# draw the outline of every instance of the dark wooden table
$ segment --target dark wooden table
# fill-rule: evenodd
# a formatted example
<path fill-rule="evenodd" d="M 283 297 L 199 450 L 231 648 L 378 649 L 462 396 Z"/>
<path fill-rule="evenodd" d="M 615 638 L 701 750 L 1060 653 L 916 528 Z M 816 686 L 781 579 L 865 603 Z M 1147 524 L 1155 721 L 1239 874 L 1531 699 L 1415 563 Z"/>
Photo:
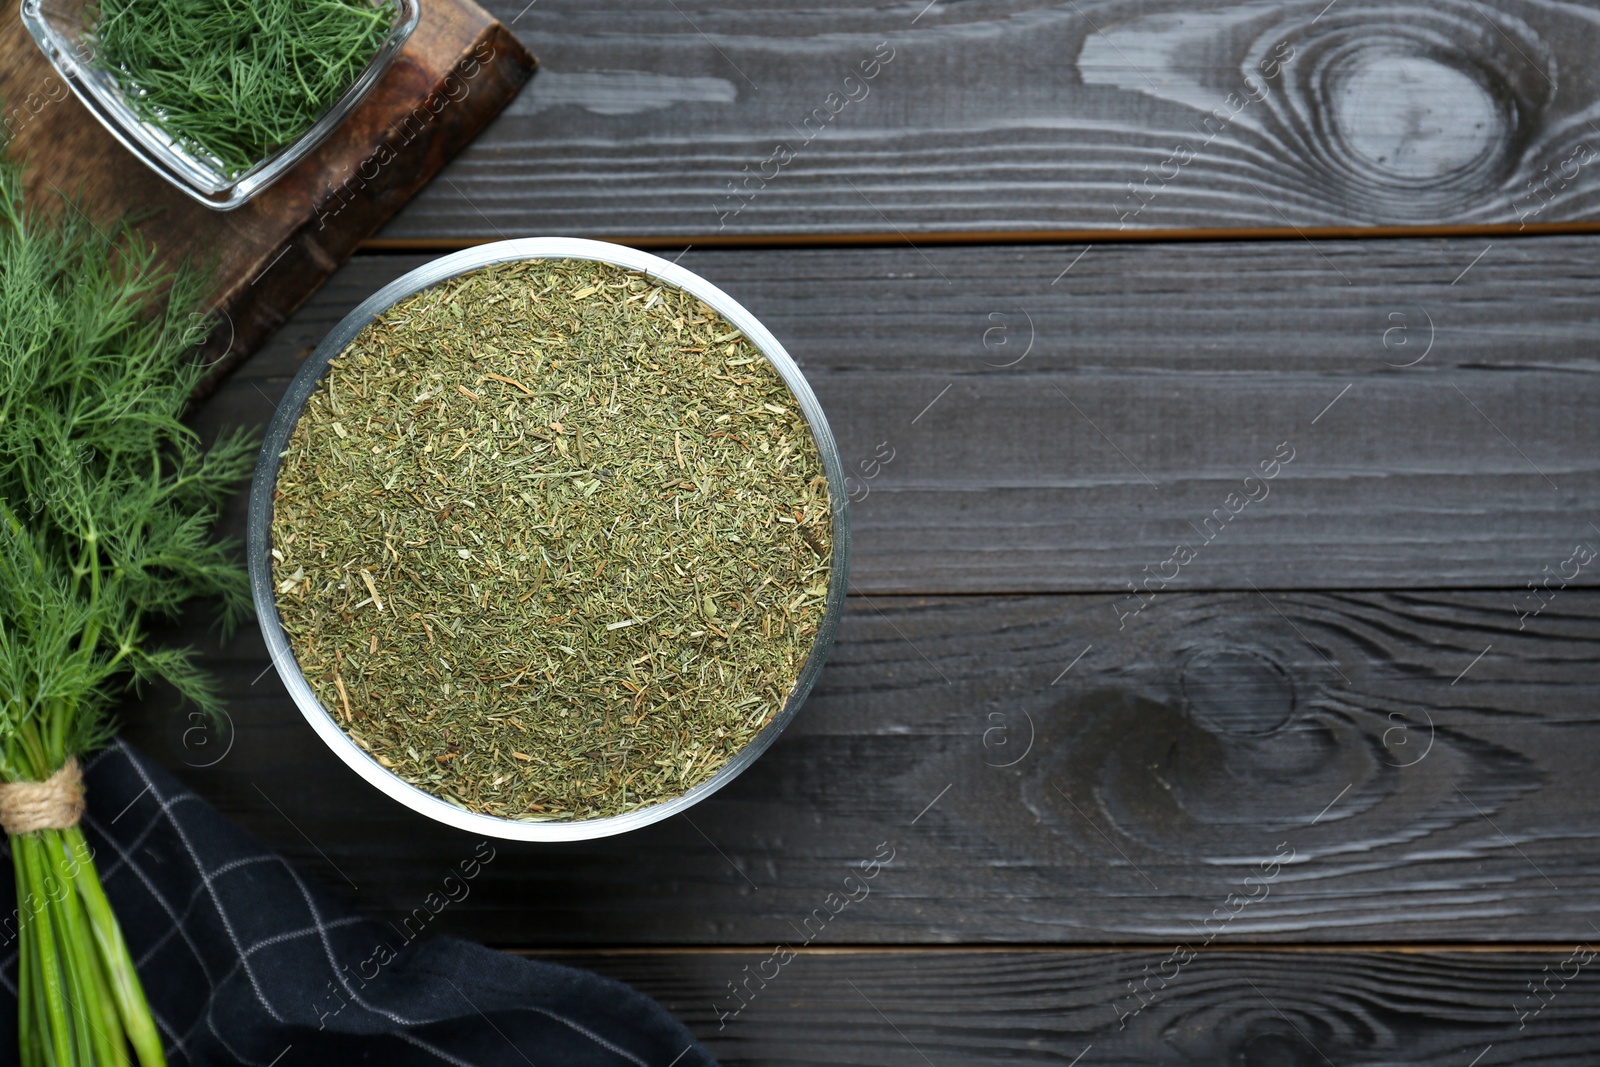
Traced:
<path fill-rule="evenodd" d="M 513 235 L 594 235 L 659 249 L 731 291 L 780 337 L 808 374 L 865 496 L 854 505 L 854 588 L 837 645 L 813 697 L 783 739 L 735 784 L 687 815 L 621 838 L 571 846 L 501 846 L 465 901 L 448 907 L 432 928 L 590 967 L 635 983 L 680 1013 L 726 1064 L 1588 1065 L 1600 1061 L 1599 945 L 1600 415 L 1600 9 L 1541 0 L 1208 4 L 1136 0 L 838 3 L 509 0 L 489 5 L 540 57 L 543 70 L 503 116 L 325 287 L 199 414 L 206 426 L 265 422 L 299 362 L 355 301 L 439 251 Z M 407 914 L 476 841 L 424 821 L 369 789 L 316 741 L 249 633 L 210 655 L 230 694 L 233 734 L 201 746 L 159 692 L 129 714 L 129 732 L 230 815 L 372 913 Z M 864 896 L 846 876 L 893 851 Z"/>

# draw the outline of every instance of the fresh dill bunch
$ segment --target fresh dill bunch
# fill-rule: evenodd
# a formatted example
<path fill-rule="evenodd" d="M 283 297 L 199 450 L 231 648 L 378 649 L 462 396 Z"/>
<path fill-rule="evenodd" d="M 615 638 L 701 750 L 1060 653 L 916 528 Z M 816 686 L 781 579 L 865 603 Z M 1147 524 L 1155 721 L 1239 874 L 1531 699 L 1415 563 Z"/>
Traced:
<path fill-rule="evenodd" d="M 377 52 L 393 26 L 395 0 L 118 0 L 100 0 L 92 33 L 96 64 L 116 77 L 130 106 L 142 119 L 157 126 L 183 148 L 214 158 L 231 178 L 300 136 L 346 91 Z"/>
<path fill-rule="evenodd" d="M 154 249 L 126 224 L 104 231 L 69 203 L 50 215 L 24 208 L 19 165 L 0 159 L 0 781 L 40 780 L 108 737 L 110 709 L 129 683 L 162 678 L 204 710 L 218 710 L 216 692 L 187 649 L 150 646 L 148 623 L 173 616 L 193 597 L 216 598 L 225 628 L 240 622 L 248 610 L 248 581 L 232 545 L 211 536 L 222 504 L 251 468 L 251 442 L 243 432 L 227 433 L 209 448 L 179 419 L 203 367 L 193 358 L 194 344 L 209 324 L 190 314 L 204 291 L 204 278 L 186 266 L 174 272 L 157 268 Z"/>
<path fill-rule="evenodd" d="M 197 596 L 217 599 L 225 627 L 238 623 L 248 608 L 247 580 L 233 547 L 211 535 L 224 500 L 249 472 L 251 445 L 244 433 L 230 432 L 208 448 L 180 419 L 203 368 L 192 355 L 209 322 L 190 313 L 205 291 L 203 276 L 186 265 L 174 272 L 158 268 L 154 249 L 126 223 L 102 230 L 70 201 L 48 214 L 24 204 L 20 165 L 0 155 L 0 778 L 10 814 L 5 824 L 18 899 L 18 1036 L 24 1067 L 127 1064 L 164 1067 L 164 1049 L 136 969 L 76 818 L 82 804 L 76 757 L 109 738 L 111 706 L 130 683 L 163 678 L 205 710 L 218 710 L 216 692 L 187 649 L 151 646 L 147 627 Z M 54 814 L 22 818 L 11 797 L 51 795 Z"/>

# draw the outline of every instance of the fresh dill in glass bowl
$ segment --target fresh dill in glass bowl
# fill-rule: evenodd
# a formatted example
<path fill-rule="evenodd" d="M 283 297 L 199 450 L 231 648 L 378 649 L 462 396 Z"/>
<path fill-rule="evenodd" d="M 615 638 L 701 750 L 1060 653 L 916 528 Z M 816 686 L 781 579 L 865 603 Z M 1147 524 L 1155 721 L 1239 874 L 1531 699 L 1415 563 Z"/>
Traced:
<path fill-rule="evenodd" d="M 226 210 L 240 205 L 272 183 L 317 146 L 353 111 L 399 52 L 420 19 L 418 0 L 23 0 L 23 21 L 68 85 L 110 133 L 180 190 L 211 207 Z"/>

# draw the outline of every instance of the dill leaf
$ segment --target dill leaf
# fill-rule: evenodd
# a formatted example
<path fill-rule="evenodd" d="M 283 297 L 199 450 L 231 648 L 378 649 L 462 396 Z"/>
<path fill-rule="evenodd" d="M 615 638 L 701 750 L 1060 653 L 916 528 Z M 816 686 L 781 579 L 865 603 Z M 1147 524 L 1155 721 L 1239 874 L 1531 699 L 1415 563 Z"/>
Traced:
<path fill-rule="evenodd" d="M 150 622 L 173 617 L 191 598 L 215 598 L 225 629 L 247 617 L 248 583 L 233 544 L 211 536 L 223 503 L 250 471 L 253 443 L 244 431 L 228 431 L 209 447 L 180 420 L 202 368 L 193 358 L 194 343 L 210 324 L 190 313 L 204 290 L 205 279 L 187 264 L 173 272 L 158 267 L 154 248 L 126 224 L 103 230 L 69 203 L 53 214 L 24 208 L 19 165 L 6 159 L 0 162 L 0 780 L 43 780 L 67 760 L 107 740 L 112 704 L 129 684 L 163 678 L 202 709 L 218 711 L 219 698 L 188 650 L 148 646 Z"/>

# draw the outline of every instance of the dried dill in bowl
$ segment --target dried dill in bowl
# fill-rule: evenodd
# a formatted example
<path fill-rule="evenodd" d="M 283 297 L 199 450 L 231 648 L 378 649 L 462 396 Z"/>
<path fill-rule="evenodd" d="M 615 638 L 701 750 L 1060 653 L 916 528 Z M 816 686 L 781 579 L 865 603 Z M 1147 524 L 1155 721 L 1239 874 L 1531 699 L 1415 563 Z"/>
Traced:
<path fill-rule="evenodd" d="M 576 259 L 535 259 L 482 266 L 400 300 L 376 318 L 331 362 L 288 435 L 272 497 L 271 576 L 278 617 L 303 676 L 348 736 L 401 779 L 470 811 L 506 819 L 588 820 L 629 812 L 677 796 L 712 777 L 786 706 L 823 624 L 832 576 L 832 518 L 828 482 L 812 429 L 778 370 L 736 327 L 689 292 L 613 264 Z"/>

